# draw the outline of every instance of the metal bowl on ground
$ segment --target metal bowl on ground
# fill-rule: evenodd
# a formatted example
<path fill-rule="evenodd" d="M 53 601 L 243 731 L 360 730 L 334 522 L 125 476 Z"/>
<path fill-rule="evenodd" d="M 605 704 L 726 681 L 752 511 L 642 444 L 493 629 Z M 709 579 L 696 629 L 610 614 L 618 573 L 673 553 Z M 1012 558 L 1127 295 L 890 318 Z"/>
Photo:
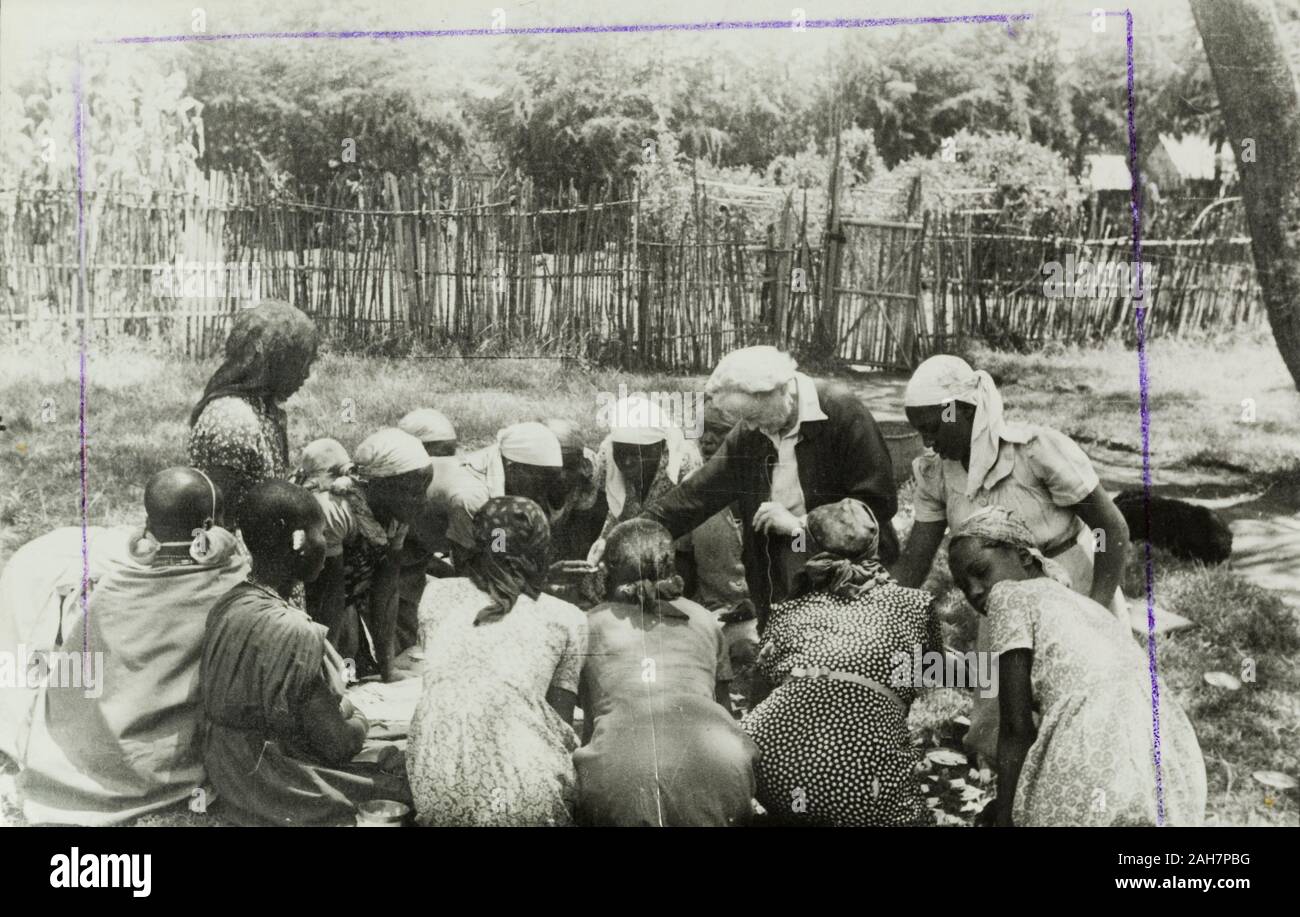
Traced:
<path fill-rule="evenodd" d="M 359 804 L 356 822 L 357 827 L 401 827 L 410 813 L 410 807 L 402 803 L 390 800 L 372 800 Z"/>
<path fill-rule="evenodd" d="M 891 457 L 894 480 L 898 485 L 912 478 L 911 460 L 925 452 L 920 433 L 905 421 L 883 420 L 878 423 Z"/>

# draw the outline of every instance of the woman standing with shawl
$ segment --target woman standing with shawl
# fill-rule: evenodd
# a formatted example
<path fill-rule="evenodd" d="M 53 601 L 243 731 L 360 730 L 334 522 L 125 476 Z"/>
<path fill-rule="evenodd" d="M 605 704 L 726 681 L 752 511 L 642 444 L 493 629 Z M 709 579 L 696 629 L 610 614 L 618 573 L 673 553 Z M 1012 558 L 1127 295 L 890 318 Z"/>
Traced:
<path fill-rule="evenodd" d="M 1127 632 L 1100 604 L 1068 587 L 1068 574 L 1041 553 L 1030 528 L 1004 507 L 990 507 L 967 518 L 952 535 L 948 551 L 954 579 L 989 627 L 991 651 L 998 654 L 1000 725 L 997 744 L 998 793 L 993 814 L 999 826 L 1057 826 L 1199 825 L 1203 822 L 1206 800 L 1206 777 L 1202 755 L 1190 722 L 1160 681 L 1158 750 L 1153 739 L 1153 693 L 1148 658 Z"/>
<path fill-rule="evenodd" d="M 190 418 L 191 430 L 188 445 L 189 463 L 211 477 L 226 497 L 228 528 L 237 528 L 244 493 L 250 486 L 266 479 L 286 479 L 290 472 L 287 439 L 287 417 L 281 405 L 305 383 L 317 353 L 318 335 L 315 326 L 305 314 L 284 302 L 268 301 L 238 313 L 226 342 L 224 361 L 210 379 Z"/>
<path fill-rule="evenodd" d="M 550 535 L 545 512 L 531 500 L 499 496 L 487 502 L 474 519 L 475 548 L 462 567 L 464 577 L 430 580 L 418 611 L 426 661 L 422 696 L 412 720 L 407 765 L 419 823 L 434 826 L 538 826 L 571 824 L 575 792 L 571 753 L 578 742 L 571 726 L 579 677 L 586 652 L 585 618 L 577 607 L 541 592 L 548 568 Z"/>
<path fill-rule="evenodd" d="M 1047 427 L 1006 422 L 1001 397 L 989 373 L 974 370 L 960 358 L 943 354 L 926 359 L 915 372 L 903 395 L 907 417 L 933 451 L 913 461 L 915 523 L 896 570 L 901 584 L 918 588 L 925 580 L 945 533 L 985 506 L 1002 506 L 1012 511 L 1027 524 L 1039 549 L 1068 572 L 1073 589 L 1108 608 L 1127 625 L 1127 608 L 1119 588 L 1129 536 L 1124 519 L 1104 488 L 1085 453 L 1067 436 Z M 976 697 L 965 744 L 988 758 L 994 754 L 997 730 L 997 705 L 993 698 Z M 988 652 L 987 622 L 980 619 L 976 650 Z"/>
<path fill-rule="evenodd" d="M 432 475 L 432 461 L 417 438 L 394 428 L 385 428 L 369 436 L 357 447 L 355 462 L 348 463 L 342 447 L 331 441 L 315 441 L 303 452 L 306 463 L 296 476 L 314 489 L 326 519 L 327 562 L 321 576 L 307 588 L 307 608 L 314 619 L 327 626 L 333 644 L 345 658 L 353 659 L 359 676 L 378 671 L 386 681 L 392 678 L 392 660 L 404 647 L 397 646 L 400 553 L 409 524 L 423 506 Z"/>
<path fill-rule="evenodd" d="M 774 819 L 783 822 L 831 826 L 883 826 L 924 824 L 929 818 L 913 772 L 919 757 L 910 743 L 906 716 L 919 686 L 895 676 L 902 658 L 911 672 L 914 653 L 943 650 L 930 594 L 897 585 L 878 561 L 879 527 L 869 509 L 857 500 L 847 499 L 813 509 L 808 515 L 808 530 L 820 551 L 811 557 L 796 578 L 796 596 L 773 607 L 757 662 L 758 669 L 777 688 L 745 717 L 741 725 L 761 748 L 756 797 Z"/>
<path fill-rule="evenodd" d="M 656 502 L 703 465 L 697 446 L 687 440 L 673 418 L 657 404 L 637 395 L 628 395 L 610 407 L 610 431 L 598 450 L 594 478 L 603 482 L 608 511 L 600 539 L 593 546 L 588 556 L 590 562 L 598 562 L 604 549 L 604 539 L 617 524 L 640 516 L 644 508 Z"/>
<path fill-rule="evenodd" d="M 287 601 L 298 582 L 316 578 L 325 558 L 324 514 L 308 492 L 287 482 L 271 481 L 255 486 L 246 496 L 245 540 L 253 561 L 248 581 L 231 589 L 210 611 L 206 626 L 200 674 L 204 720 L 201 743 L 208 776 L 220 795 L 221 805 L 245 825 L 351 825 L 357 803 L 372 799 L 409 799 L 403 778 L 375 768 L 349 764 L 362 747 L 370 725 L 344 696 L 344 662 L 326 638 L 326 629 Z"/>
<path fill-rule="evenodd" d="M 730 712 L 730 662 L 721 630 L 709 611 L 682 597 L 683 582 L 675 571 L 671 535 L 659 524 L 647 519 L 632 519 L 613 528 L 603 560 L 607 571 L 607 601 L 589 611 L 589 658 L 583 670 L 580 693 L 585 719 L 585 745 L 573 756 L 579 780 L 579 819 L 583 824 L 618 826 L 735 826 L 747 821 L 751 813 L 756 747 L 737 726 Z"/>

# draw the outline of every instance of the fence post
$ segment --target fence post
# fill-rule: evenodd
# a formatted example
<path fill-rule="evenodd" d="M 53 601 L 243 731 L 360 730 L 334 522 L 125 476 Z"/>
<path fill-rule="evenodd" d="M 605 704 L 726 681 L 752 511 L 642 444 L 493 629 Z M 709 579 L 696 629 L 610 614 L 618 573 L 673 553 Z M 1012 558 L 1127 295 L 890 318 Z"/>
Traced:
<path fill-rule="evenodd" d="M 779 220 L 779 227 L 776 237 L 775 268 L 772 286 L 773 298 L 773 334 L 775 346 L 784 348 L 787 344 L 786 334 L 793 265 L 793 253 L 791 244 L 792 198 L 788 193 Z"/>
<path fill-rule="evenodd" d="M 650 309 L 649 284 L 640 260 L 640 233 L 639 229 L 640 189 L 639 175 L 633 184 L 632 233 L 632 259 L 635 281 L 635 292 L 637 307 L 637 347 L 641 368 L 649 367 L 651 358 L 650 339 Z"/>
<path fill-rule="evenodd" d="M 838 319 L 838 304 L 837 287 L 839 279 L 840 242 L 842 238 L 839 217 L 839 179 L 841 144 L 841 134 L 837 131 L 829 183 L 828 212 L 824 236 L 826 257 L 820 289 L 822 300 L 818 324 L 818 350 L 825 358 L 833 358 L 837 349 Z"/>

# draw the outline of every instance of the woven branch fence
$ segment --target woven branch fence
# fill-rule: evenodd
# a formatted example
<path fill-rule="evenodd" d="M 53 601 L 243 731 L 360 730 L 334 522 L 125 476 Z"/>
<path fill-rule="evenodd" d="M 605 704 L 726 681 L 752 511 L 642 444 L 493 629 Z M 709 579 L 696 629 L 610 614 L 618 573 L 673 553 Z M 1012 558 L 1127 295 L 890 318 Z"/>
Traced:
<path fill-rule="evenodd" d="M 1133 290 L 1116 273 L 1131 257 L 1127 237 L 1086 239 L 1086 220 L 1017 234 L 987 215 L 933 214 L 908 227 L 843 215 L 832 228 L 789 193 L 751 193 L 700 180 L 676 209 L 645 197 L 635 182 L 545 197 L 526 181 L 508 182 L 486 176 L 395 176 L 319 189 L 288 188 L 250 176 L 216 173 L 169 191 L 119 185 L 85 192 L 85 298 L 79 300 L 78 197 L 72 188 L 0 189 L 0 337 L 20 340 L 88 319 L 95 336 L 132 335 L 155 339 L 200 359 L 219 352 L 233 314 L 261 297 L 287 300 L 312 315 L 328 337 L 340 345 L 364 348 L 401 340 L 475 355 L 509 351 L 568 356 L 631 367 L 701 371 L 734 347 L 765 342 L 842 361 L 902 367 L 971 335 L 1019 340 L 1087 341 L 1133 333 Z M 1218 331 L 1259 320 L 1261 311 L 1247 239 L 1211 219 L 1190 239 L 1146 241 L 1143 300 L 1151 335 Z M 1075 264 L 1067 294 L 1050 286 L 1045 263 Z M 1100 284 L 1076 269 L 1082 261 L 1094 266 Z"/>

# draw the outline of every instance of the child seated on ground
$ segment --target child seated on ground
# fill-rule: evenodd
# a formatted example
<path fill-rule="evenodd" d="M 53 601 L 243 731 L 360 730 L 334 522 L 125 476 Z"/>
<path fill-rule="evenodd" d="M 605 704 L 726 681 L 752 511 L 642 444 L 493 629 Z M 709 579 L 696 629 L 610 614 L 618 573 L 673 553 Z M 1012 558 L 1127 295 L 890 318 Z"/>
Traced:
<path fill-rule="evenodd" d="M 208 776 L 229 814 L 242 824 L 295 825 L 352 824 L 357 804 L 376 798 L 410 802 L 404 776 L 376 768 L 349 765 L 365 741 L 370 724 L 344 697 L 344 663 L 327 638 L 327 629 L 287 601 L 299 582 L 316 579 L 325 561 L 324 513 L 310 492 L 285 481 L 268 481 L 252 487 L 243 502 L 242 530 L 253 564 L 247 581 L 234 587 L 211 609 L 207 622 L 200 676 L 203 704 L 202 749 Z"/>

